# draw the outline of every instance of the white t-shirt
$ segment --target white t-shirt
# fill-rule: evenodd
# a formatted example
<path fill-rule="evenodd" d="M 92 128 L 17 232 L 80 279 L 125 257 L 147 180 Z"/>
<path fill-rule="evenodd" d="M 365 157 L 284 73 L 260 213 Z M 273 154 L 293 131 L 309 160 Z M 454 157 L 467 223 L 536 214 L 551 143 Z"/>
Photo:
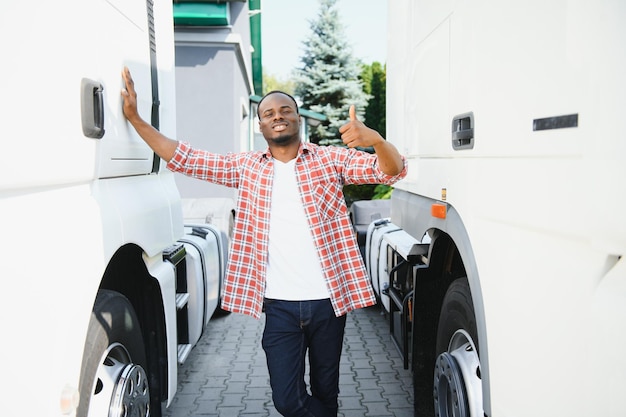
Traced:
<path fill-rule="evenodd" d="M 274 159 L 274 173 L 270 216 L 268 261 L 265 296 L 268 298 L 293 301 L 312 300 L 329 298 L 329 294 L 303 206 L 295 174 L 296 158 L 286 163 Z"/>

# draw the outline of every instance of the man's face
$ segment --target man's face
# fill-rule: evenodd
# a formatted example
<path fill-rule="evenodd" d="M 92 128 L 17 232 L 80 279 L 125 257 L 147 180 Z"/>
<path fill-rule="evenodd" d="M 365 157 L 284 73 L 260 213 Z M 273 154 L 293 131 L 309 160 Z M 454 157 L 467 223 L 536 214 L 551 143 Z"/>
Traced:
<path fill-rule="evenodd" d="M 273 93 L 266 97 L 261 103 L 259 110 L 259 124 L 260 130 L 268 144 L 283 145 L 291 143 L 295 141 L 299 141 L 300 117 L 296 110 L 296 105 L 290 97 L 280 93 Z"/>

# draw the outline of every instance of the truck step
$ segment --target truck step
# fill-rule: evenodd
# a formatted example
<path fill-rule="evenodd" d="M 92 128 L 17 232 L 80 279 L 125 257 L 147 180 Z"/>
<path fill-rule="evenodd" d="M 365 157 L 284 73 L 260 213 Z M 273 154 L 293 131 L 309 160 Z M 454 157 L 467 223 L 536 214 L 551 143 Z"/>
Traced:
<path fill-rule="evenodd" d="M 397 252 L 401 257 L 413 265 L 418 264 L 427 264 L 427 256 L 429 248 L 429 244 L 422 244 L 404 230 L 398 230 L 395 232 L 384 235 L 383 238 L 393 250 Z"/>
<path fill-rule="evenodd" d="M 179 364 L 182 365 L 187 359 L 192 349 L 192 345 L 190 344 L 179 344 L 177 350 L 177 359 Z"/>

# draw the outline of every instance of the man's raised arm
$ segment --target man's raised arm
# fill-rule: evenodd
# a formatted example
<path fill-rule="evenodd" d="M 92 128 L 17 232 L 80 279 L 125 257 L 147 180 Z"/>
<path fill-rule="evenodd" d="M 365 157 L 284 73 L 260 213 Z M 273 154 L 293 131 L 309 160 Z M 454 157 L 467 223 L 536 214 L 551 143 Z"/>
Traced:
<path fill-rule="evenodd" d="M 179 142 L 165 136 L 148 123 L 144 121 L 138 113 L 137 104 L 137 94 L 134 88 L 134 84 L 129 70 L 126 66 L 122 73 L 126 88 L 122 90 L 121 94 L 123 99 L 123 112 L 125 116 L 140 136 L 150 147 L 156 154 L 164 160 L 169 162 L 173 157 Z"/>

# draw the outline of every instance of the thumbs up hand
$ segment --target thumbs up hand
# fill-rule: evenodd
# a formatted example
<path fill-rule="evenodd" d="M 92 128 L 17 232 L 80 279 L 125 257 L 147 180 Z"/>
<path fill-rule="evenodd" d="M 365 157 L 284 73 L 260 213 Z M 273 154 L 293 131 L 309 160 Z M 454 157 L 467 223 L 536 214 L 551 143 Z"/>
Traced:
<path fill-rule="evenodd" d="M 377 144 L 384 140 L 378 132 L 368 127 L 357 118 L 356 113 L 355 106 L 351 104 L 349 111 L 349 120 L 347 123 L 340 127 L 339 132 L 341 134 L 341 138 L 344 144 L 351 148 L 358 147 L 369 147 Z"/>
<path fill-rule="evenodd" d="M 351 105 L 349 109 L 349 115 L 350 121 L 355 121 L 357 120 L 355 106 L 353 105 Z"/>

